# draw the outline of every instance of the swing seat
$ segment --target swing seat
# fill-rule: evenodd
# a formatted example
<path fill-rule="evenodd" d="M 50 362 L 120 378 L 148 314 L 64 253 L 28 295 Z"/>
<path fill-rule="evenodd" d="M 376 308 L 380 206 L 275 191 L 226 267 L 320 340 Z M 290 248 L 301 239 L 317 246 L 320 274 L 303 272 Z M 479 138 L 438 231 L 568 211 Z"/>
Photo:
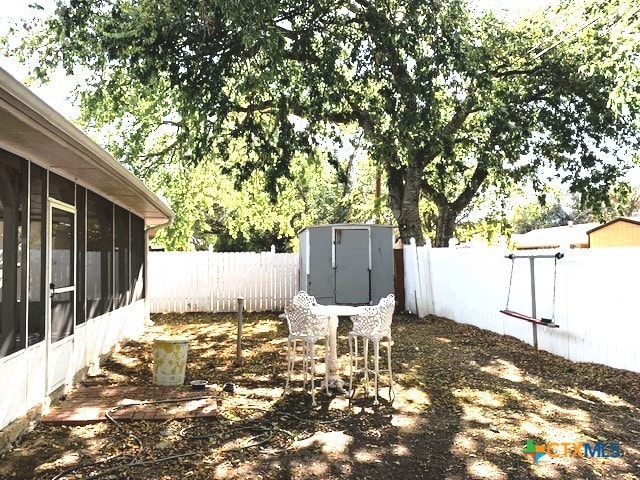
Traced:
<path fill-rule="evenodd" d="M 530 323 L 542 325 L 551 328 L 559 328 L 559 325 L 555 324 L 551 319 L 542 318 L 544 319 L 538 319 L 526 315 L 521 313 L 506 309 L 503 309 L 499 311 L 506 315 L 523 320 L 530 322 Z"/>

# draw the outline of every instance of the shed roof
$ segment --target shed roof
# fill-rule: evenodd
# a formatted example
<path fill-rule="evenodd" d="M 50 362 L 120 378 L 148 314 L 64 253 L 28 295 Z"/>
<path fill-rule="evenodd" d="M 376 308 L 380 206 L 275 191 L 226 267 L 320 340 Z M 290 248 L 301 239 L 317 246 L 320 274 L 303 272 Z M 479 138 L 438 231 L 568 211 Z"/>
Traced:
<path fill-rule="evenodd" d="M 380 224 L 368 223 L 338 223 L 336 224 L 326 224 L 312 225 L 306 226 L 299 230 L 298 233 L 299 234 L 305 230 L 309 229 L 324 228 L 367 228 L 371 227 L 376 228 L 394 228 L 393 225 Z"/>
<path fill-rule="evenodd" d="M 587 233 L 589 235 L 594 232 L 603 228 L 605 228 L 612 224 L 619 222 L 624 222 L 633 224 L 640 225 L 640 216 L 634 216 L 632 217 L 619 217 L 603 224 L 599 225 L 594 228 L 590 229 Z"/>
<path fill-rule="evenodd" d="M 173 216 L 171 209 L 114 158 L 75 126 L 0 67 L 0 147 L 85 186 L 128 209 L 145 220 L 147 226 L 157 226 L 167 223 Z"/>
<path fill-rule="evenodd" d="M 515 248 L 522 249 L 549 248 L 554 248 L 566 245 L 577 247 L 586 247 L 589 245 L 587 232 L 600 224 L 598 223 L 586 223 L 584 224 L 576 224 L 532 230 L 524 234 L 514 234 L 512 238 Z"/>

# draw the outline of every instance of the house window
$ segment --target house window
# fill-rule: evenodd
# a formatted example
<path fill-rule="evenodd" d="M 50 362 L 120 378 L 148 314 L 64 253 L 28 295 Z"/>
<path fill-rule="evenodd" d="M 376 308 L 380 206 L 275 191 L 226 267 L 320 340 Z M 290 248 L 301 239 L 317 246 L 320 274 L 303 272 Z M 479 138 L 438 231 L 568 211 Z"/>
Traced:
<path fill-rule="evenodd" d="M 46 225 L 47 183 L 47 174 L 46 170 L 34 164 L 31 164 L 31 172 L 30 211 L 29 254 L 28 296 L 29 300 L 28 319 L 28 344 L 33 345 L 45 339 L 45 318 L 46 310 L 45 293 Z"/>
<path fill-rule="evenodd" d="M 145 298 L 144 273 L 145 251 L 145 243 L 144 220 L 131 213 L 131 282 L 132 302 Z"/>
<path fill-rule="evenodd" d="M 129 212 L 120 207 L 115 206 L 115 241 L 114 250 L 115 272 L 114 278 L 115 282 L 114 309 L 122 307 L 128 304 L 130 299 L 129 291 L 130 281 L 130 270 L 129 272 L 130 256 L 129 221 Z"/>
<path fill-rule="evenodd" d="M 111 311 L 112 303 L 113 257 L 113 204 L 91 191 L 87 191 L 87 202 L 86 209 L 87 213 L 86 260 L 86 318 L 93 318 Z"/>
<path fill-rule="evenodd" d="M 25 334 L 24 330 L 26 310 L 26 303 L 23 298 L 26 286 L 26 271 L 23 267 L 26 263 L 26 209 L 28 189 L 27 184 L 28 167 L 26 162 L 8 152 L 0 151 L 0 358 L 19 350 L 25 347 Z"/>

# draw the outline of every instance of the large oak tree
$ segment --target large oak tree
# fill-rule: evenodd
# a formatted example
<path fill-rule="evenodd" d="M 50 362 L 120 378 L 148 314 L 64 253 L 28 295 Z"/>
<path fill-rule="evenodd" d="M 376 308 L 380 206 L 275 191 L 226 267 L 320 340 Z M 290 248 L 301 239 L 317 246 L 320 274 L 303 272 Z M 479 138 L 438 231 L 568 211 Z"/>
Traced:
<path fill-rule="evenodd" d="M 310 152 L 328 137 L 338 141 L 344 125 L 358 126 L 365 140 L 370 157 L 385 169 L 390 204 L 405 244 L 414 236 L 420 245 L 425 241 L 418 201 L 425 197 L 437 206 L 435 244 L 443 247 L 454 233 L 456 219 L 475 197 L 529 179 L 541 183 L 541 173 L 559 177 L 588 203 L 598 203 L 624 168 L 625 153 L 637 140 L 636 108 L 632 103 L 624 109 L 611 109 L 610 96 L 620 85 L 612 69 L 588 67 L 602 65 L 612 48 L 612 29 L 622 20 L 610 12 L 571 23 L 569 13 L 559 12 L 552 22 L 543 17 L 512 27 L 487 14 L 475 14 L 464 1 L 364 0 L 261 0 L 72 0 L 60 7 L 42 30 L 32 36 L 26 51 L 40 55 L 40 75 L 61 64 L 70 73 L 81 71 L 88 79 L 82 94 L 85 116 L 99 124 L 117 121 L 125 129 L 120 154 L 133 163 L 177 154 L 195 163 L 211 157 L 230 158 L 229 151 L 242 144 L 243 161 L 228 162 L 224 170 L 241 180 L 257 169 L 265 171 L 267 188 L 277 194 L 279 176 L 290 176 L 289 163 L 295 153 Z M 163 129 L 164 147 L 157 148 L 158 128 Z"/>

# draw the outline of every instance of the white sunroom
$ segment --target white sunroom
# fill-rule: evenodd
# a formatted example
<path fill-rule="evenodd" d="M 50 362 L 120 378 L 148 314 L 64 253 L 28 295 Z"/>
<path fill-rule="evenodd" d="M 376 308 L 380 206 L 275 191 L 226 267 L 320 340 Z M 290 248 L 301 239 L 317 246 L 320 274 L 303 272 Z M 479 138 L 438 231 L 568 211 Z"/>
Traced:
<path fill-rule="evenodd" d="M 145 298 L 145 271 L 147 240 L 150 231 L 169 222 L 173 214 L 169 208 L 116 160 L 4 70 L 0 70 L 0 429 L 39 406 L 54 392 L 69 384 L 77 373 L 96 362 L 119 342 L 137 335 L 143 330 L 148 311 Z"/>

